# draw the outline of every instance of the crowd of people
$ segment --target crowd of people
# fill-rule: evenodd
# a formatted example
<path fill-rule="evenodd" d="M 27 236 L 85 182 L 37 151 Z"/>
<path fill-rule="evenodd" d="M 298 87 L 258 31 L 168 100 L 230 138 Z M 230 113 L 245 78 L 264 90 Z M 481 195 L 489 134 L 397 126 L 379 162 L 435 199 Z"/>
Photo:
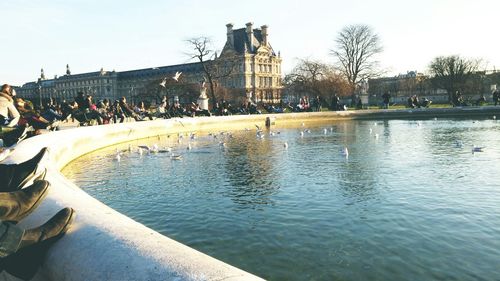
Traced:
<path fill-rule="evenodd" d="M 165 96 L 153 106 L 144 101 L 140 101 L 132 106 L 124 96 L 114 101 L 107 99 L 95 101 L 91 95 L 79 92 L 73 101 L 65 101 L 57 102 L 51 98 L 44 103 L 37 107 L 31 102 L 16 96 L 15 90 L 5 83 L 0 90 L 0 146 L 10 146 L 31 135 L 42 133 L 46 130 L 55 130 L 62 122 L 75 121 L 81 126 L 98 125 L 114 123 L 122 123 L 128 120 L 142 121 L 160 118 L 207 116 L 222 116 L 238 114 L 249 114 L 321 111 L 323 107 L 336 111 L 347 110 L 347 105 L 341 101 L 337 95 L 333 95 L 329 102 L 318 96 L 311 99 L 307 96 L 302 96 L 295 105 L 290 102 L 268 103 L 256 103 L 248 99 L 243 102 L 238 106 L 233 106 L 227 100 L 222 99 L 214 104 L 211 110 L 203 109 L 195 102 L 181 104 L 177 98 L 172 102 Z M 430 106 L 432 102 L 426 98 L 419 99 L 417 95 L 408 97 L 406 107 L 411 108 L 425 108 Z M 453 106 L 462 106 L 470 104 L 463 99 L 463 95 L 458 91 L 452 95 L 451 102 Z M 389 92 L 382 94 L 382 108 L 389 108 L 391 96 Z M 352 106 L 357 109 L 362 109 L 363 105 L 359 96 Z M 497 89 L 493 94 L 493 101 L 496 106 L 500 98 L 500 93 Z M 474 104 L 481 105 L 487 101 L 482 95 Z"/>

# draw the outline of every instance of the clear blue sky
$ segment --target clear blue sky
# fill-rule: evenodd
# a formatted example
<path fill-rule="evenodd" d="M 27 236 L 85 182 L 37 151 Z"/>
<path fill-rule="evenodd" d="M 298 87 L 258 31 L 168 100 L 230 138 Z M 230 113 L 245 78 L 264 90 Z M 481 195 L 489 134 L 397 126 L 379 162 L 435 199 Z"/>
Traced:
<path fill-rule="evenodd" d="M 333 63 L 329 50 L 334 47 L 334 37 L 346 25 L 360 23 L 370 25 L 381 38 L 384 51 L 380 56 L 381 65 L 390 76 L 412 70 L 425 72 L 430 61 L 436 56 L 456 54 L 468 57 L 483 58 L 488 62 L 487 69 L 500 68 L 500 0 L 423 0 L 415 1 L 391 0 L 363 1 L 359 0 L 343 1 L 332 0 L 284 1 L 255 0 L 251 1 L 197 0 L 152 0 L 148 1 L 112 0 L 0 0 L 2 42 L 0 46 L 0 82 L 17 85 L 37 79 L 43 66 L 47 78 L 64 74 L 67 62 L 73 73 L 97 71 L 101 68 L 118 71 L 183 63 L 188 62 L 186 39 L 199 36 L 210 36 L 214 43 L 214 48 L 219 50 L 223 47 L 226 36 L 226 24 L 231 22 L 239 29 L 251 20 L 257 28 L 266 23 L 269 27 L 269 40 L 275 50 L 280 51 L 283 58 L 283 68 L 286 73 L 293 68 L 297 58 L 310 58 Z"/>

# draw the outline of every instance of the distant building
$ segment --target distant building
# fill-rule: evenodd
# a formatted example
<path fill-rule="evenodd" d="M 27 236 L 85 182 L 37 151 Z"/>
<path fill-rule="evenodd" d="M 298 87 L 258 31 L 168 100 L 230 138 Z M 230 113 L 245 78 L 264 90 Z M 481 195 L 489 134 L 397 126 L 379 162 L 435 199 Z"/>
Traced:
<path fill-rule="evenodd" d="M 237 29 L 233 29 L 233 24 L 230 23 L 226 25 L 227 29 L 227 41 L 218 60 L 229 60 L 237 63 L 231 75 L 221 81 L 227 88 L 233 89 L 237 97 L 249 97 L 256 102 L 278 102 L 281 98 L 282 84 L 281 59 L 280 54 L 274 51 L 269 41 L 268 26 L 264 25 L 259 29 L 254 29 L 252 23 L 247 23 L 245 28 Z"/>
<path fill-rule="evenodd" d="M 408 97 L 416 95 L 422 98 L 425 97 L 435 102 L 444 103 L 448 102 L 448 95 L 446 90 L 434 88 L 429 81 L 429 77 L 416 71 L 409 71 L 405 74 L 400 74 L 396 76 L 371 79 L 368 81 L 369 85 L 369 100 L 370 104 L 378 104 L 381 102 L 383 93 L 389 93 L 391 96 L 391 102 L 399 104 L 406 104 Z"/>
<path fill-rule="evenodd" d="M 28 82 L 16 89 L 18 95 L 31 100 L 37 105 L 39 101 L 53 98 L 60 100 L 72 100 L 80 92 L 92 95 L 96 101 L 106 98 L 114 100 L 124 95 L 130 102 L 161 95 L 173 95 L 170 91 L 159 86 L 162 79 L 172 77 L 178 72 L 182 72 L 182 79 L 178 84 L 191 85 L 191 87 L 178 87 L 176 94 L 181 102 L 192 102 L 193 93 L 182 93 L 182 91 L 199 91 L 199 83 L 204 79 L 203 66 L 200 62 L 118 72 L 101 70 L 94 72 L 72 74 L 69 65 L 66 65 L 66 74 L 52 79 L 46 79 L 42 68 L 39 81 Z M 227 41 L 219 57 L 206 63 L 216 63 L 221 65 L 232 66 L 229 73 L 215 81 L 227 94 L 226 99 L 240 102 L 250 96 L 257 102 L 278 102 L 281 94 L 281 57 L 275 53 L 268 40 L 268 27 L 264 25 L 259 29 L 254 29 L 251 23 L 247 23 L 245 28 L 233 30 L 233 24 L 227 24 Z"/>

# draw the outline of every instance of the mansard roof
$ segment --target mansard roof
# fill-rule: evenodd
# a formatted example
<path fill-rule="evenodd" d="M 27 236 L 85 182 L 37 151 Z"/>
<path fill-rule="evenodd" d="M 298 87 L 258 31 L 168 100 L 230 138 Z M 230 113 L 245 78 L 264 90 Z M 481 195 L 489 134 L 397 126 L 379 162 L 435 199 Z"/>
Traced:
<path fill-rule="evenodd" d="M 251 43 L 246 32 L 246 28 L 242 28 L 233 30 L 234 46 L 234 50 L 239 53 L 251 53 L 255 54 L 257 49 L 262 45 L 263 38 L 262 37 L 262 29 L 253 29 L 253 38 L 254 36 L 253 47 Z M 271 50 L 272 54 L 275 55 L 274 51 L 268 43 L 268 46 Z"/>
<path fill-rule="evenodd" d="M 159 76 L 168 74 L 176 72 L 190 73 L 194 73 L 201 72 L 203 67 L 201 63 L 195 62 L 196 63 L 191 63 L 175 65 L 166 66 L 149 68 L 119 72 L 118 73 L 118 78 L 123 79 L 130 79 L 144 77 L 148 77 Z"/>

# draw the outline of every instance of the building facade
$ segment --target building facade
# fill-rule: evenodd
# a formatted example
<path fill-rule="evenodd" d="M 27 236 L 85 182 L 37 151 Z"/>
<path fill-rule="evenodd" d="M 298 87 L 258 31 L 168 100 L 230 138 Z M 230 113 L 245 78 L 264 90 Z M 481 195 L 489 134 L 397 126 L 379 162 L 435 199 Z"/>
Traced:
<path fill-rule="evenodd" d="M 183 103 L 195 101 L 201 83 L 204 79 L 203 65 L 199 62 L 118 72 L 101 70 L 94 72 L 72 74 L 68 65 L 66 67 L 66 74 L 52 79 L 46 79 L 42 69 L 40 77 L 37 81 L 29 82 L 16 89 L 18 96 L 32 100 L 36 105 L 52 98 L 61 101 L 74 99 L 79 92 L 92 95 L 95 101 L 105 99 L 115 100 L 124 95 L 131 102 L 165 95 L 178 98 Z M 233 30 L 233 24 L 227 24 L 227 41 L 219 57 L 204 63 L 230 66 L 231 71 L 215 80 L 217 86 L 223 88 L 228 94 L 227 99 L 237 102 L 249 97 L 258 102 L 278 102 L 281 95 L 281 57 L 275 53 L 268 40 L 268 28 L 265 24 L 259 29 L 254 29 L 252 23 L 247 23 L 245 28 Z M 178 72 L 182 74 L 180 79 L 175 81 L 172 77 Z"/>
<path fill-rule="evenodd" d="M 234 89 L 236 96 L 250 98 L 255 102 L 276 103 L 281 99 L 282 85 L 281 59 L 279 51 L 277 55 L 269 42 L 268 26 L 264 25 L 259 29 L 253 29 L 253 23 L 250 22 L 246 24 L 246 28 L 234 29 L 232 23 L 227 24 L 227 41 L 218 60 L 229 60 L 237 63 L 233 73 L 221 81 L 227 88 Z"/>

